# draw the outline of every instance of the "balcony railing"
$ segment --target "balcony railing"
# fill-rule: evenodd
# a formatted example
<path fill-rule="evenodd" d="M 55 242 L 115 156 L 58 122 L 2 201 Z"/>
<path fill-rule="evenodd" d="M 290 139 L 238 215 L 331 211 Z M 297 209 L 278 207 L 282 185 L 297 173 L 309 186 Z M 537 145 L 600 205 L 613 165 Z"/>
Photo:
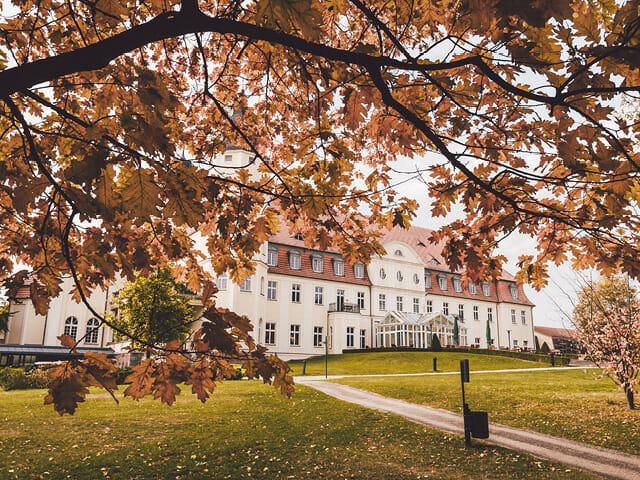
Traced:
<path fill-rule="evenodd" d="M 360 313 L 360 307 L 356 304 L 339 302 L 329 303 L 329 312 L 339 312 L 356 313 Z"/>

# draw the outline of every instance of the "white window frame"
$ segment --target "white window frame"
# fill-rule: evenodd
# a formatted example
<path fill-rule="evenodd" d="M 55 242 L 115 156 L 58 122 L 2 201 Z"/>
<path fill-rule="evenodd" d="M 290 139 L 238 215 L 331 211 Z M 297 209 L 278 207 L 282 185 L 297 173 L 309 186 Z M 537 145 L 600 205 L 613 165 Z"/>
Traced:
<path fill-rule="evenodd" d="M 75 316 L 70 316 L 65 320 L 63 334 L 69 336 L 75 340 L 76 340 L 78 331 L 78 320 Z"/>
<path fill-rule="evenodd" d="M 386 304 L 386 295 L 384 294 L 379 294 L 378 298 L 379 308 L 380 311 L 387 311 Z"/>
<path fill-rule="evenodd" d="M 273 248 L 269 248 L 271 249 L 268 249 L 267 258 L 267 264 L 268 266 L 277 267 L 278 265 L 278 250 Z"/>
<path fill-rule="evenodd" d="M 240 289 L 240 291 L 245 292 L 249 292 L 251 291 L 251 287 L 252 277 L 250 276 L 241 282 Z"/>
<path fill-rule="evenodd" d="M 267 300 L 274 301 L 278 300 L 277 299 L 277 282 L 275 281 L 268 281 L 267 284 Z"/>
<path fill-rule="evenodd" d="M 314 326 L 313 333 L 313 346 L 316 347 L 322 347 L 324 342 L 323 333 L 323 327 L 321 326 Z"/>
<path fill-rule="evenodd" d="M 488 307 L 487 310 L 487 319 L 489 322 L 493 322 L 493 311 L 492 307 Z"/>
<path fill-rule="evenodd" d="M 442 311 L 444 315 L 449 315 L 449 303 L 447 302 L 443 302 L 442 307 Z"/>
<path fill-rule="evenodd" d="M 425 270 L 424 278 L 425 280 L 425 288 L 432 288 L 432 275 L 430 271 Z"/>
<path fill-rule="evenodd" d="M 512 324 L 517 324 L 516 311 L 515 309 L 511 309 L 511 316 Z"/>
<path fill-rule="evenodd" d="M 355 327 L 346 327 L 346 347 L 349 348 L 354 348 L 355 344 Z"/>
<path fill-rule="evenodd" d="M 462 292 L 462 288 L 461 279 L 459 278 L 453 278 L 453 282 L 452 280 L 454 291 L 459 293 Z"/>
<path fill-rule="evenodd" d="M 289 265 L 290 269 L 295 270 L 301 270 L 301 252 L 291 250 L 293 251 L 289 251 Z"/>
<path fill-rule="evenodd" d="M 420 302 L 419 298 L 413 298 L 413 313 L 420 313 Z"/>
<path fill-rule="evenodd" d="M 433 311 L 433 301 L 431 300 L 426 300 L 426 309 L 425 307 L 426 313 L 432 313 Z"/>
<path fill-rule="evenodd" d="M 355 278 L 362 279 L 364 279 L 364 264 L 360 262 L 354 264 L 354 274 Z"/>
<path fill-rule="evenodd" d="M 333 265 L 334 273 L 336 276 L 344 276 L 344 261 L 340 259 L 334 259 L 333 261 Z"/>
<path fill-rule="evenodd" d="M 314 286 L 314 304 L 317 305 L 323 305 L 324 301 L 324 292 L 323 287 L 316 286 L 315 288 Z"/>
<path fill-rule="evenodd" d="M 470 294 L 475 295 L 477 294 L 477 288 L 475 283 L 470 281 L 468 282 L 468 286 Z"/>
<path fill-rule="evenodd" d="M 366 330 L 364 329 L 360 329 L 360 348 L 362 349 L 366 348 Z"/>
<path fill-rule="evenodd" d="M 216 279 L 216 285 L 219 291 L 224 291 L 228 289 L 228 281 L 229 277 L 227 272 L 222 273 L 224 274 L 219 275 Z"/>
<path fill-rule="evenodd" d="M 464 321 L 464 304 L 459 304 L 458 311 L 458 316 L 460 321 Z"/>
<path fill-rule="evenodd" d="M 365 292 L 357 292 L 357 302 L 358 306 L 362 311 L 365 307 Z"/>
<path fill-rule="evenodd" d="M 294 303 L 301 303 L 301 284 L 293 283 L 291 286 L 291 302 Z"/>
<path fill-rule="evenodd" d="M 323 257 L 320 255 L 314 254 L 310 257 L 312 257 L 312 271 L 316 273 L 323 273 Z"/>
<path fill-rule="evenodd" d="M 265 322 L 265 344 L 268 345 L 275 345 L 276 331 L 276 324 L 271 322 L 267 322 L 266 324 Z"/>
<path fill-rule="evenodd" d="M 290 327 L 290 346 L 300 346 L 300 324 L 291 324 Z"/>
<path fill-rule="evenodd" d="M 403 296 L 396 296 L 396 310 L 400 312 L 404 311 L 403 310 Z"/>
<path fill-rule="evenodd" d="M 438 275 L 437 279 L 439 288 L 443 291 L 447 291 L 447 279 L 446 275 Z"/>
<path fill-rule="evenodd" d="M 87 322 L 86 330 L 85 343 L 90 344 L 98 344 L 100 322 L 95 318 L 90 318 Z"/>
<path fill-rule="evenodd" d="M 482 289 L 484 296 L 488 297 L 491 295 L 490 284 L 489 282 L 483 282 L 482 285 Z"/>
<path fill-rule="evenodd" d="M 526 325 L 526 312 L 525 310 L 521 310 L 521 323 L 522 325 Z"/>
<path fill-rule="evenodd" d="M 517 300 L 518 298 L 518 290 L 517 285 L 513 284 L 512 283 L 509 287 L 510 293 L 513 299 Z"/>
<path fill-rule="evenodd" d="M 475 321 L 479 321 L 479 307 L 475 305 L 472 308 L 473 320 Z"/>

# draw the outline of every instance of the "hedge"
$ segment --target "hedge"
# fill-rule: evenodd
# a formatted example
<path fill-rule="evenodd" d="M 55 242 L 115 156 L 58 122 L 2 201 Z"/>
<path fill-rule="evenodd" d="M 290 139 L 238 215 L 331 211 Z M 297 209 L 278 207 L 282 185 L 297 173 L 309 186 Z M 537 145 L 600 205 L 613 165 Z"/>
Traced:
<path fill-rule="evenodd" d="M 440 351 L 447 352 L 453 352 L 502 356 L 532 361 L 540 363 L 551 363 L 551 355 L 512 351 L 506 350 L 495 350 L 458 347 L 459 348 L 442 347 Z M 385 352 L 434 352 L 435 350 L 424 348 L 400 347 L 377 347 L 366 349 L 351 349 L 343 351 L 343 353 Z M 554 355 L 554 361 L 555 365 L 565 365 L 569 364 L 571 357 L 567 355 Z"/>

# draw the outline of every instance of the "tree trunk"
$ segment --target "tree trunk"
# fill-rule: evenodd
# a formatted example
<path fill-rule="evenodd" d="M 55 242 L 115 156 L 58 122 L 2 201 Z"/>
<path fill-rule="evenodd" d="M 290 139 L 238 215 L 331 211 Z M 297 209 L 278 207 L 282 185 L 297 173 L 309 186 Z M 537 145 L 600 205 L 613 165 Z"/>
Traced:
<path fill-rule="evenodd" d="M 635 409 L 634 398 L 634 393 L 630 386 L 625 389 L 625 390 L 628 403 L 630 409 Z"/>

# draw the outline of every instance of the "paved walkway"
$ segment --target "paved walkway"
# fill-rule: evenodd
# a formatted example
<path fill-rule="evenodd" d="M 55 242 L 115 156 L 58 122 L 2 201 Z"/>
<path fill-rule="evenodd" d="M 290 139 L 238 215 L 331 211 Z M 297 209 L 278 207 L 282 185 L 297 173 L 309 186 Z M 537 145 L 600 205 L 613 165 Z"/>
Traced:
<path fill-rule="evenodd" d="M 626 480 L 640 480 L 640 456 L 631 455 L 612 450 L 580 443 L 561 438 L 490 422 L 490 438 L 484 441 L 584 470 L 596 473 L 607 477 Z M 296 377 L 296 382 L 310 387 L 341 400 L 361 405 L 376 410 L 401 416 L 411 421 L 456 434 L 464 435 L 463 419 L 462 415 L 443 410 L 390 398 L 374 393 L 335 383 L 312 380 L 313 377 Z"/>

